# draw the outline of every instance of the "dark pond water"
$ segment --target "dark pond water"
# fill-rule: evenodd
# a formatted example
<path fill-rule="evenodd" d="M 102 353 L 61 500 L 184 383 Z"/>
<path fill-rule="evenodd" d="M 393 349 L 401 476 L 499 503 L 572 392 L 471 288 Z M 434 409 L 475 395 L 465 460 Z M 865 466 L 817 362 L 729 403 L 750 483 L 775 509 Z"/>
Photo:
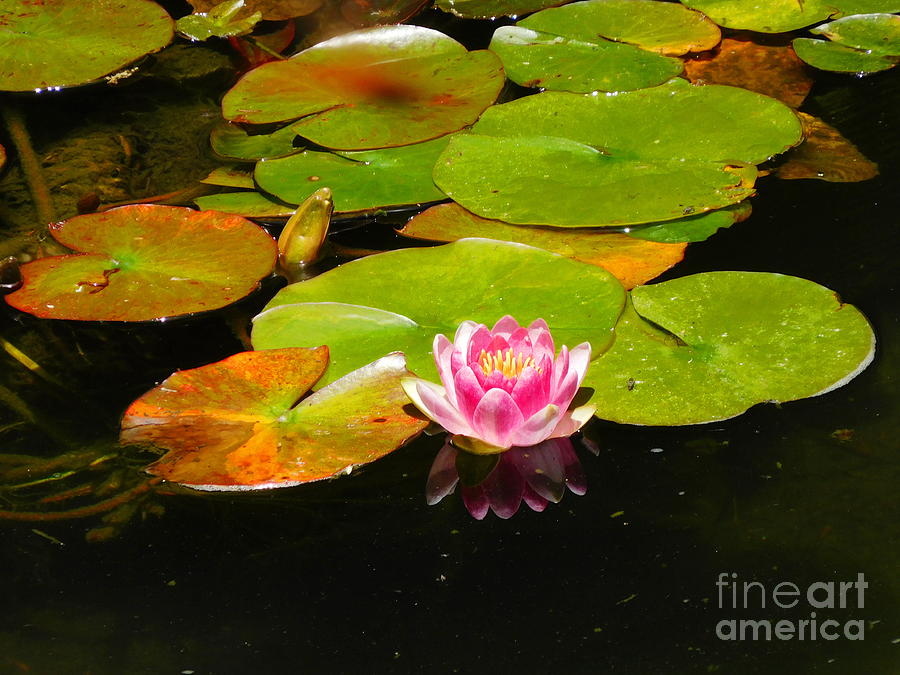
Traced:
<path fill-rule="evenodd" d="M 472 520 L 456 494 L 430 508 L 424 501 L 425 479 L 441 439 L 425 437 L 341 481 L 255 495 L 145 495 L 129 523 L 119 526 L 96 516 L 73 520 L 0 523 L 0 673 L 556 673 L 900 673 L 900 442 L 898 375 L 900 328 L 897 282 L 900 145 L 896 125 L 900 99 L 897 74 L 868 78 L 823 77 L 804 108 L 838 128 L 882 168 L 880 177 L 858 185 L 762 179 L 751 219 L 689 248 L 686 260 L 666 277 L 720 269 L 773 271 L 804 277 L 834 289 L 869 316 L 880 342 L 875 362 L 851 384 L 823 397 L 777 406 L 762 405 L 728 422 L 681 428 L 629 427 L 594 421 L 585 432 L 601 448 L 598 456 L 578 448 L 590 487 L 537 514 L 524 508 L 511 519 Z M 119 416 L 130 401 L 174 370 L 208 363 L 241 349 L 233 331 L 265 301 L 265 293 L 222 315 L 135 328 L 42 322 L 0 306 L 1 335 L 40 363 L 44 379 L 3 353 L 0 374 L 0 453 L 102 457 L 114 451 Z M 820 627 L 803 639 L 721 639 L 716 634 L 740 619 L 813 621 Z M 130 450 L 64 480 L 66 489 L 107 478 L 133 484 L 150 456 Z M 846 587 L 846 607 L 812 607 L 804 594 L 811 584 L 865 580 L 866 587 Z M 30 490 L 0 490 L 0 509 L 70 508 L 65 504 L 38 502 L 53 492 L 45 483 Z M 756 585 L 745 608 L 718 579 L 761 583 L 769 598 L 762 609 Z M 772 605 L 772 592 L 781 581 L 796 585 L 803 595 L 793 609 Z M 0 463 L 0 483 L 23 482 L 12 478 Z M 827 585 L 812 596 L 828 605 Z M 38 112 L 50 121 L 64 114 L 57 110 Z M 72 497 L 72 508 L 95 501 Z"/>

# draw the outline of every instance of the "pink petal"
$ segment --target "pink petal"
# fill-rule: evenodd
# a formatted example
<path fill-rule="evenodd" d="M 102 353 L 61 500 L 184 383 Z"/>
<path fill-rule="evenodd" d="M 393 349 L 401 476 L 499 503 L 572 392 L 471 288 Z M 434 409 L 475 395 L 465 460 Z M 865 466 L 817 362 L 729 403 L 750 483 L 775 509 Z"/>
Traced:
<path fill-rule="evenodd" d="M 596 409 L 596 405 L 592 404 L 586 404 L 565 413 L 559 420 L 556 426 L 551 433 L 549 438 L 564 438 L 570 436 L 580 429 L 593 415 Z"/>
<path fill-rule="evenodd" d="M 472 429 L 460 414 L 458 410 L 449 403 L 444 388 L 438 385 L 419 378 L 406 377 L 401 380 L 401 384 L 406 393 L 420 411 L 452 434 L 474 435 Z"/>
<path fill-rule="evenodd" d="M 524 422 L 524 418 L 510 395 L 502 389 L 491 389 L 485 393 L 475 410 L 472 419 L 475 433 L 465 434 L 474 436 L 492 445 L 506 449 L 512 445 L 509 440 L 512 435 Z"/>
<path fill-rule="evenodd" d="M 463 418 L 471 425 L 475 410 L 481 400 L 484 396 L 485 392 L 473 371 L 469 366 L 463 366 L 455 375 L 452 386 L 455 391 L 457 406 L 456 406 Z"/>
<path fill-rule="evenodd" d="M 585 375 L 589 365 L 591 357 L 591 347 L 589 342 L 584 342 L 569 351 L 569 371 L 575 371 L 578 375 L 578 384 L 580 385 Z"/>
<path fill-rule="evenodd" d="M 516 513 L 520 505 L 525 488 L 525 481 L 514 465 L 504 455 L 491 473 L 481 485 L 490 503 L 491 508 L 497 516 L 506 520 Z"/>
<path fill-rule="evenodd" d="M 518 322 L 510 315 L 506 315 L 496 322 L 491 332 L 494 335 L 501 335 L 506 338 L 507 338 L 521 328 Z"/>
<path fill-rule="evenodd" d="M 555 397 L 561 383 L 569 371 L 569 353 L 567 347 L 563 345 L 552 367 L 553 375 L 551 382 L 550 393 L 551 399 Z"/>
<path fill-rule="evenodd" d="M 455 464 L 458 451 L 447 441 L 436 456 L 430 470 L 426 485 L 426 501 L 428 505 L 434 505 L 441 501 L 444 497 L 453 492 L 459 479 Z"/>
<path fill-rule="evenodd" d="M 525 419 L 529 418 L 532 414 L 545 406 L 549 401 L 549 392 L 547 378 L 532 367 L 526 367 L 519 376 L 510 393 Z"/>
<path fill-rule="evenodd" d="M 528 328 L 533 346 L 533 353 L 536 360 L 548 354 L 551 359 L 555 356 L 555 348 L 553 339 L 546 322 L 542 319 L 536 319 Z"/>
<path fill-rule="evenodd" d="M 533 348 L 531 338 L 527 329 L 523 328 L 519 328 L 509 336 L 508 340 L 510 347 L 515 354 L 521 354 L 524 359 L 532 355 Z"/>
<path fill-rule="evenodd" d="M 510 440 L 512 445 L 519 447 L 527 447 L 535 445 L 548 438 L 556 427 L 562 411 L 555 405 L 549 404 L 534 414 L 514 431 Z"/>
<path fill-rule="evenodd" d="M 487 351 L 492 339 L 492 335 L 486 326 L 479 324 L 464 349 L 460 345 L 456 345 L 457 349 L 464 355 L 467 363 L 471 363 L 477 360 L 482 351 Z"/>
<path fill-rule="evenodd" d="M 438 372 L 451 404 L 456 405 L 455 393 L 452 388 L 453 379 L 452 356 L 454 349 L 453 344 L 442 333 L 435 336 L 432 350 Z"/>
<path fill-rule="evenodd" d="M 455 348 L 465 354 L 472 337 L 482 328 L 487 331 L 486 327 L 471 320 L 466 320 L 461 323 L 455 334 L 453 342 Z"/>
<path fill-rule="evenodd" d="M 534 512 L 543 512 L 546 508 L 549 502 L 539 494 L 532 489 L 531 486 L 526 483 L 525 489 L 523 495 L 523 500 Z"/>
<path fill-rule="evenodd" d="M 478 520 L 483 520 L 489 509 L 490 503 L 486 494 L 481 486 L 475 486 L 473 487 L 461 486 L 461 494 L 466 508 L 472 517 Z"/>
<path fill-rule="evenodd" d="M 516 382 L 516 378 L 507 378 L 499 371 L 492 371 L 490 374 L 479 379 L 485 392 L 491 389 L 501 389 L 508 392 L 512 390 Z M 480 372 L 480 367 L 475 369 Z"/>
<path fill-rule="evenodd" d="M 577 372 L 570 369 L 563 380 L 550 398 L 551 402 L 563 410 L 567 409 L 569 405 L 572 401 L 579 387 L 580 379 Z"/>
<path fill-rule="evenodd" d="M 493 335 L 490 342 L 485 349 L 488 353 L 494 353 L 498 351 L 503 352 L 509 349 L 509 344 L 505 336 L 501 335 Z M 476 360 L 478 355 L 475 355 Z"/>

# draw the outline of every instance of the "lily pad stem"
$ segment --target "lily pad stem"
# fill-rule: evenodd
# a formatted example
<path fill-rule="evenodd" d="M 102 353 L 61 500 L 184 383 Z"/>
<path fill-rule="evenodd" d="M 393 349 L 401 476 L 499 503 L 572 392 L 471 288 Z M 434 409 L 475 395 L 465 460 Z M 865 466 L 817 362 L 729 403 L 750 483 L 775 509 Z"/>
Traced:
<path fill-rule="evenodd" d="M 8 98 L 0 104 L 0 115 L 3 119 L 9 135 L 17 151 L 20 165 L 29 188 L 38 217 L 42 224 L 46 225 L 57 220 L 54 205 L 38 159 L 34 151 L 22 111 L 17 103 Z"/>

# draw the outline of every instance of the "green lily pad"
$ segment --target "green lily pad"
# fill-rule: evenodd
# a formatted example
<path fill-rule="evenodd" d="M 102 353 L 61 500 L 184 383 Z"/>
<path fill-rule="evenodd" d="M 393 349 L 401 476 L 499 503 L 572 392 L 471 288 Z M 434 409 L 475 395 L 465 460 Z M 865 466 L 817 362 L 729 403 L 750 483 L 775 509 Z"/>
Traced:
<path fill-rule="evenodd" d="M 174 22 L 159 5 L 148 0 L 47 0 L 37 3 L 32 0 L 4 0 L 0 10 L 0 91 L 24 91 L 52 89 L 87 83 L 115 71 L 148 53 L 160 50 L 170 42 L 174 32 Z"/>
<path fill-rule="evenodd" d="M 252 166 L 245 164 L 234 164 L 232 165 L 219 167 L 213 170 L 204 178 L 199 181 L 206 184 L 246 189 L 251 190 L 255 188 L 255 185 L 252 174 Z"/>
<path fill-rule="evenodd" d="M 628 230 L 628 235 L 634 238 L 643 240 L 663 243 L 694 242 L 704 241 L 713 235 L 720 229 L 726 228 L 749 217 L 752 208 L 749 201 L 746 200 L 735 205 L 698 215 L 632 228 Z"/>
<path fill-rule="evenodd" d="M 717 85 L 693 86 L 680 79 L 659 87 L 605 95 L 584 96 L 562 92 L 546 92 L 489 108 L 472 129 L 472 133 L 454 136 L 435 166 L 434 181 L 447 195 L 475 214 L 512 223 L 573 227 L 634 224 L 669 220 L 727 206 L 751 196 L 756 165 L 800 142 L 802 135 L 799 119 L 787 106 L 773 99 L 738 88 Z"/>
<path fill-rule="evenodd" d="M 798 56 L 810 65 L 820 69 L 841 72 L 875 72 L 888 69 L 900 62 L 900 16 L 889 14 L 864 14 L 849 16 L 822 25 L 810 31 L 828 37 L 832 42 L 802 38 L 793 40 L 793 47 Z"/>
<path fill-rule="evenodd" d="M 494 54 L 485 50 L 472 52 L 442 33 L 418 26 L 398 25 L 362 29 L 322 42 L 289 59 L 265 64 L 248 73 L 225 95 L 222 105 L 225 118 L 237 122 L 264 123 L 302 119 L 292 126 L 298 134 L 328 148 L 365 149 L 404 145 L 442 136 L 472 123 L 495 99 L 504 81 L 502 66 Z"/>
<path fill-rule="evenodd" d="M 613 336 L 612 329 L 624 303 L 624 290 L 612 275 L 601 268 L 520 244 L 480 239 L 465 239 L 440 247 L 396 250 L 356 260 L 309 280 L 290 285 L 278 293 L 255 320 L 252 335 L 254 348 L 261 349 L 329 344 L 332 362 L 322 381 L 328 383 L 386 352 L 399 349 L 405 352 L 411 369 L 428 379 L 436 380 L 437 374 L 430 351 L 436 333 L 452 336 L 461 322 L 468 319 L 491 325 L 508 313 L 524 325 L 538 318 L 545 318 L 558 345 L 590 341 L 595 355 L 607 348 Z"/>
<path fill-rule="evenodd" d="M 464 238 L 483 237 L 526 244 L 604 268 L 615 276 L 626 289 L 642 284 L 658 276 L 682 260 L 686 245 L 639 241 L 624 234 L 604 232 L 597 229 L 545 228 L 519 226 L 476 216 L 454 203 L 436 205 L 417 215 L 398 231 L 406 237 L 449 242 Z"/>
<path fill-rule="evenodd" d="M 293 146 L 293 141 L 298 135 L 291 127 L 285 127 L 269 134 L 248 134 L 246 130 L 235 124 L 226 123 L 213 129 L 210 136 L 211 147 L 219 155 L 226 158 L 245 160 L 255 160 L 282 157 L 299 152 L 303 149 Z"/>
<path fill-rule="evenodd" d="M 299 204 L 322 186 L 330 187 L 334 194 L 335 210 L 339 212 L 361 211 L 387 206 L 420 203 L 444 199 L 445 195 L 433 184 L 432 169 L 438 157 L 447 145 L 449 138 L 440 138 L 430 141 L 401 147 L 367 151 L 345 152 L 324 152 L 306 151 L 283 158 L 261 161 L 256 165 L 255 176 L 257 184 L 264 190 L 287 202 Z"/>
<path fill-rule="evenodd" d="M 214 364 L 176 373 L 130 405 L 123 418 L 121 439 L 122 443 L 149 443 L 169 450 L 165 456 L 145 469 L 148 473 L 201 490 L 250 490 L 292 486 L 347 474 L 354 468 L 379 459 L 421 432 L 428 422 L 405 412 L 408 401 L 399 381 L 409 374 L 402 354 L 392 354 L 362 368 L 296 404 L 322 374 L 328 364 L 328 347 L 311 349 L 290 349 L 239 353 Z"/>
<path fill-rule="evenodd" d="M 49 227 L 56 241 L 79 253 L 38 259 L 21 267 L 25 285 L 5 298 L 11 306 L 42 318 L 118 321 L 145 321 L 217 309 L 241 299 L 256 288 L 260 279 L 272 272 L 277 254 L 275 241 L 259 227 L 241 217 L 214 212 L 198 212 L 187 208 L 152 205 L 135 205 L 75 217 Z"/>
<path fill-rule="evenodd" d="M 900 56 L 900 15 L 872 13 L 845 17 L 813 28 L 810 32 L 828 37 L 832 41 L 846 46 L 887 56 Z"/>
<path fill-rule="evenodd" d="M 690 10 L 681 5 L 650 0 L 586 0 L 538 12 L 518 22 L 518 26 L 556 35 L 567 36 L 576 40 L 591 41 L 599 36 L 621 43 L 636 45 L 644 49 L 668 55 L 677 56 L 692 52 L 710 50 L 718 44 L 721 34 L 719 27 L 700 12 Z"/>
<path fill-rule="evenodd" d="M 683 4 L 704 13 L 719 25 L 735 29 L 743 29 L 768 33 L 776 33 L 794 30 L 818 23 L 836 15 L 843 15 L 880 12 L 889 13 L 900 11 L 900 4 L 895 0 L 769 0 L 763 3 L 758 0 L 682 0 Z"/>
<path fill-rule="evenodd" d="M 596 90 L 607 91 L 624 91 L 659 85 L 680 74 L 684 68 L 682 62 L 678 59 L 663 56 L 631 45 L 614 42 L 597 35 L 587 40 L 535 30 L 521 26 L 502 26 L 494 32 L 489 48 L 499 55 L 509 79 L 525 87 L 539 87 L 549 90 L 588 93 Z"/>
<path fill-rule="evenodd" d="M 226 0 L 216 4 L 207 12 L 199 12 L 187 15 L 177 20 L 176 27 L 179 33 L 194 41 L 204 41 L 212 37 L 224 38 L 248 34 L 252 32 L 257 23 L 262 19 L 262 12 L 255 12 L 245 16 L 237 16 L 244 7 L 244 0 Z"/>
<path fill-rule="evenodd" d="M 566 0 L 436 0 L 435 7 L 463 18 L 492 19 L 501 16 L 514 16 L 526 14 L 557 5 L 562 4 Z"/>
<path fill-rule="evenodd" d="M 239 215 L 250 218 L 284 217 L 289 216 L 297 209 L 296 205 L 282 203 L 256 191 L 245 190 L 226 192 L 199 197 L 193 200 L 201 210 L 210 210 Z"/>
<path fill-rule="evenodd" d="M 883 71 L 895 67 L 899 58 L 875 53 L 870 53 L 836 43 L 806 38 L 796 38 L 791 44 L 798 57 L 808 64 L 821 70 L 854 73 L 870 73 Z"/>
<path fill-rule="evenodd" d="M 873 359 L 875 337 L 865 317 L 854 307 L 840 303 L 833 292 L 808 280 L 769 273 L 737 272 L 709 272 L 632 290 L 633 309 L 626 310 L 616 328 L 616 340 L 612 348 L 592 365 L 583 384 L 596 389 L 597 416 L 617 422 L 646 425 L 678 425 L 704 423 L 734 417 L 756 403 L 769 401 L 782 402 L 823 394 L 846 383 L 864 369 Z"/>

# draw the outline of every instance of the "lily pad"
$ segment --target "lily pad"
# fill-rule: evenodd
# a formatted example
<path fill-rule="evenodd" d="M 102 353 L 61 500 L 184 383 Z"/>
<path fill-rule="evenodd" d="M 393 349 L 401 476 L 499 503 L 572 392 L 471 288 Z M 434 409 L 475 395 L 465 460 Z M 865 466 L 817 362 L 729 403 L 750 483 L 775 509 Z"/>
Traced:
<path fill-rule="evenodd" d="M 397 25 L 358 30 L 318 44 L 289 59 L 265 64 L 248 73 L 226 94 L 222 102 L 224 116 L 231 121 L 257 123 L 277 122 L 303 118 L 292 127 L 297 133 L 326 148 L 365 149 L 404 145 L 442 136 L 472 123 L 495 99 L 505 79 L 499 59 L 487 50 L 468 52 L 460 43 L 437 31 L 417 26 Z"/>
<path fill-rule="evenodd" d="M 628 309 L 617 324 L 615 345 L 592 365 L 583 384 L 596 389 L 597 416 L 617 422 L 646 425 L 678 425 L 704 423 L 735 417 L 756 403 L 788 401 L 823 394 L 846 383 L 864 369 L 873 359 L 875 337 L 865 317 L 854 307 L 840 303 L 833 292 L 808 280 L 769 273 L 737 272 L 709 272 L 632 290 L 633 309 Z"/>
<path fill-rule="evenodd" d="M 204 178 L 199 181 L 205 184 L 247 189 L 251 190 L 255 188 L 252 173 L 252 166 L 245 164 L 234 164 L 232 165 L 219 167 L 213 170 Z"/>
<path fill-rule="evenodd" d="M 279 159 L 265 160 L 258 163 L 255 172 L 255 180 L 262 189 L 287 202 L 299 204 L 322 186 L 330 187 L 334 194 L 335 210 L 339 212 L 363 211 L 386 206 L 420 203 L 445 199 L 445 195 L 433 184 L 432 169 L 438 157 L 447 145 L 449 138 L 440 138 L 430 141 L 401 147 L 367 151 L 345 152 L 324 152 L 306 151 Z"/>
<path fill-rule="evenodd" d="M 738 88 L 719 86 L 693 86 L 680 79 L 659 87 L 599 96 L 584 96 L 562 92 L 546 92 L 489 108 L 469 133 L 454 136 L 435 166 L 434 181 L 447 195 L 475 214 L 512 223 L 574 227 L 631 224 L 662 221 L 699 213 L 736 203 L 751 195 L 756 173 L 754 166 L 798 143 L 802 139 L 800 122 L 788 107 L 767 97 Z"/>
<path fill-rule="evenodd" d="M 866 52 L 854 48 L 831 42 L 806 38 L 798 38 L 793 41 L 792 45 L 796 53 L 804 62 L 821 70 L 852 73 L 870 73 L 883 71 L 894 67 L 898 61 L 898 57 Z"/>
<path fill-rule="evenodd" d="M 868 52 L 890 56 L 900 56 L 900 16 L 883 13 L 866 14 L 849 16 L 812 28 L 810 32 L 822 35 L 839 44 Z"/>
<path fill-rule="evenodd" d="M 255 160 L 281 157 L 300 152 L 302 148 L 295 147 L 293 143 L 298 134 L 289 126 L 267 134 L 248 134 L 246 130 L 235 124 L 226 123 L 213 129 L 210 136 L 211 147 L 219 155 L 226 158 L 246 160 Z"/>
<path fill-rule="evenodd" d="M 110 73 L 149 53 L 160 50 L 171 41 L 174 31 L 174 22 L 159 5 L 148 0 L 47 0 L 37 3 L 32 0 L 4 0 L 0 10 L 0 91 L 24 91 L 52 89 L 87 83 Z"/>
<path fill-rule="evenodd" d="M 323 0 L 243 0 L 244 6 L 238 16 L 242 18 L 257 13 L 261 14 L 262 19 L 269 21 L 279 21 L 307 15 L 312 13 L 322 5 Z M 222 2 L 221 0 L 189 0 L 189 4 L 194 8 L 195 12 L 209 12 Z"/>
<path fill-rule="evenodd" d="M 714 235 L 717 231 L 749 218 L 751 211 L 751 205 L 748 199 L 735 205 L 698 215 L 636 227 L 629 229 L 628 235 L 637 239 L 662 243 L 693 242 L 703 241 Z"/>
<path fill-rule="evenodd" d="M 621 43 L 627 43 L 652 51 L 673 56 L 712 49 L 719 42 L 721 35 L 719 27 L 700 12 L 690 10 L 681 5 L 650 0 L 587 0 L 537 12 L 516 25 L 537 31 L 589 41 L 599 36 Z"/>
<path fill-rule="evenodd" d="M 240 16 L 241 11 L 245 6 L 244 0 L 226 0 L 217 3 L 206 12 L 196 12 L 183 17 L 177 20 L 176 27 L 179 33 L 194 41 L 204 41 L 212 37 L 223 38 L 249 34 L 262 18 L 262 12 L 244 13 Z"/>
<path fill-rule="evenodd" d="M 900 11 L 900 4 L 895 0 L 768 0 L 764 3 L 757 0 L 682 0 L 683 4 L 704 13 L 719 25 L 735 29 L 743 29 L 767 33 L 778 33 L 799 29 L 825 20 L 836 15 L 842 15 L 881 12 L 888 13 Z"/>
<path fill-rule="evenodd" d="M 277 253 L 274 240 L 259 227 L 241 217 L 214 212 L 199 212 L 178 206 L 134 205 L 76 217 L 49 226 L 55 240 L 79 253 L 38 259 L 22 266 L 23 287 L 5 298 L 14 307 L 42 318 L 117 321 L 144 321 L 195 313 L 219 308 L 237 301 L 255 289 L 259 281 L 273 269 Z"/>
<path fill-rule="evenodd" d="M 122 421 L 122 443 L 150 443 L 169 450 L 164 457 L 146 468 L 149 473 L 199 490 L 250 490 L 292 486 L 347 474 L 354 468 L 379 459 L 421 432 L 428 422 L 405 412 L 408 401 L 399 381 L 409 374 L 402 354 L 390 354 L 296 403 L 321 376 L 328 364 L 328 350 L 325 346 L 312 349 L 288 349 L 239 353 L 217 363 L 176 373 L 130 405 Z"/>
<path fill-rule="evenodd" d="M 201 210 L 211 210 L 244 216 L 250 218 L 284 217 L 289 216 L 296 210 L 296 205 L 282 203 L 256 191 L 245 190 L 226 192 L 199 197 L 193 200 Z"/>
<path fill-rule="evenodd" d="M 403 350 L 412 369 L 427 379 L 438 378 L 430 351 L 435 334 L 453 335 L 461 322 L 468 319 L 491 325 L 507 313 L 525 324 L 542 317 L 547 321 L 558 345 L 590 341 L 595 355 L 607 348 L 613 337 L 612 329 L 624 303 L 624 289 L 612 275 L 601 268 L 521 244 L 480 239 L 464 239 L 444 246 L 396 250 L 356 260 L 309 280 L 289 285 L 278 294 L 254 320 L 252 337 L 254 348 L 262 349 L 329 344 L 332 362 L 322 382 L 330 382 L 390 350 Z"/>
<path fill-rule="evenodd" d="M 737 86 L 766 95 L 781 101 L 793 108 L 798 108 L 809 94 L 813 82 L 804 63 L 799 59 L 789 44 L 761 44 L 748 38 L 724 38 L 715 53 L 687 60 L 685 64 L 685 72 L 690 81 L 697 84 L 717 84 Z"/>
<path fill-rule="evenodd" d="M 900 16 L 889 14 L 864 14 L 850 16 L 822 25 L 810 31 L 828 37 L 832 42 L 802 38 L 795 39 L 793 45 L 799 57 L 811 65 L 820 69 L 842 72 L 875 72 L 888 69 L 900 62 Z"/>
<path fill-rule="evenodd" d="M 526 14 L 549 7 L 561 4 L 567 0 L 436 0 L 435 4 L 437 8 L 463 18 L 492 19 L 501 16 L 514 16 Z"/>
<path fill-rule="evenodd" d="M 471 213 L 456 204 L 441 204 L 430 208 L 410 220 L 398 233 L 408 237 L 446 242 L 471 237 L 485 237 L 530 245 L 604 268 L 615 276 L 626 289 L 642 284 L 658 276 L 682 260 L 686 244 L 671 244 L 640 241 L 625 234 L 601 232 L 595 229 L 578 230 L 525 227 L 482 218 Z"/>
<path fill-rule="evenodd" d="M 625 91 L 662 84 L 683 71 L 683 63 L 678 59 L 667 57 L 631 45 L 619 43 L 596 36 L 586 39 L 577 39 L 568 34 L 560 35 L 519 26 L 503 26 L 495 30 L 489 48 L 501 57 L 508 79 L 527 87 L 540 87 L 548 90 L 587 93 L 594 91 Z"/>

